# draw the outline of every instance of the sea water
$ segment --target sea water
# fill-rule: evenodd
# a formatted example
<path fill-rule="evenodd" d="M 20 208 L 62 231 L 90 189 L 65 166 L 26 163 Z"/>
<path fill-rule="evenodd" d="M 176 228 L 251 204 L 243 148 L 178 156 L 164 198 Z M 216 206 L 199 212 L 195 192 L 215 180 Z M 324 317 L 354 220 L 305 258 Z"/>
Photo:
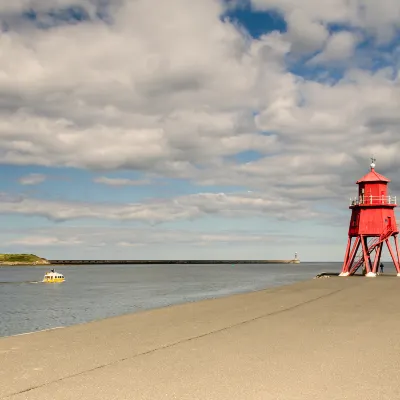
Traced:
<path fill-rule="evenodd" d="M 104 318 L 182 303 L 189 302 L 247 292 L 288 284 L 311 278 L 322 272 L 340 272 L 341 263 L 302 263 L 300 264 L 262 264 L 202 265 L 100 265 L 56 266 L 56 271 L 62 273 L 66 279 L 65 283 L 45 284 L 40 282 L 48 268 L 44 266 L 24 267 L 0 267 L 0 336 L 6 336 L 77 324 Z"/>

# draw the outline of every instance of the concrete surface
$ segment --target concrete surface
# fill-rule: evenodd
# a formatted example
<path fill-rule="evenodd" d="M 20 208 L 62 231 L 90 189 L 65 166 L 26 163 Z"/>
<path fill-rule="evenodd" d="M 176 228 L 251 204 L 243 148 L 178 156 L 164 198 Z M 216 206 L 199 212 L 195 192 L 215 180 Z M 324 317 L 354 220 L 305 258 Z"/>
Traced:
<path fill-rule="evenodd" d="M 376 278 L 353 277 L 349 278 L 322 278 L 270 290 L 176 306 L 108 319 L 71 327 L 21 336 L 0 339 L 0 398 L 16 400 L 41 400 L 152 399 L 213 400 L 258 399 L 262 400 L 333 399 L 400 399 L 400 385 L 397 373 L 400 366 L 400 279 L 392 276 L 381 276 Z"/>

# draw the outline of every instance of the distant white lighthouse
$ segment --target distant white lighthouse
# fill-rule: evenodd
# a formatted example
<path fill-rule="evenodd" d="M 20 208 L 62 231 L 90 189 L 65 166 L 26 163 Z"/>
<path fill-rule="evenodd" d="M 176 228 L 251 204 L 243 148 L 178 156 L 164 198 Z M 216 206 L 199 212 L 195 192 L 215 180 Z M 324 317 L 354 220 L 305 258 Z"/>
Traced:
<path fill-rule="evenodd" d="M 295 252 L 295 256 L 293 262 L 294 263 L 298 264 L 300 263 L 300 259 L 298 258 L 298 254 L 299 253 Z"/>

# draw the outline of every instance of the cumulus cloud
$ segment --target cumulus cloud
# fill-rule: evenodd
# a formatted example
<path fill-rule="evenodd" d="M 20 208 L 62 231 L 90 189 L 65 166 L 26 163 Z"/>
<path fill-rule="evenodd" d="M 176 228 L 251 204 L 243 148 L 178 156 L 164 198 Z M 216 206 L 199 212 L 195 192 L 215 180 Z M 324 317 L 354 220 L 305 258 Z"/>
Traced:
<path fill-rule="evenodd" d="M 232 24 L 220 22 L 219 16 L 224 9 L 216 1 L 208 0 L 189 7 L 183 0 L 169 1 L 161 3 L 154 1 L 121 2 L 114 12 L 112 25 L 108 25 L 101 21 L 59 27 L 55 30 L 36 30 L 28 35 L 16 28 L 0 35 L 0 46 L 6 56 L 0 76 L 0 89 L 4 111 L 0 126 L 0 145 L 3 155 L 2 162 L 27 165 L 33 164 L 105 169 L 127 168 L 141 170 L 150 170 L 179 177 L 189 177 L 199 164 L 211 162 L 242 151 L 255 150 L 267 153 L 277 148 L 276 140 L 259 134 L 255 129 L 252 114 L 258 103 L 253 93 L 259 86 L 261 67 L 268 67 L 263 73 L 265 81 L 273 81 L 279 87 L 281 60 L 285 45 L 279 35 L 269 36 L 257 42 L 250 41 Z M 32 7 L 44 8 L 42 3 L 32 3 Z M 164 22 L 174 19 L 173 25 Z M 83 8 L 89 2 L 80 2 Z M 154 13 L 155 6 L 160 12 Z"/>
<path fill-rule="evenodd" d="M 399 81 L 391 67 L 371 72 L 356 63 L 333 83 L 328 79 L 305 79 L 288 68 L 287 56 L 320 53 L 315 60 L 326 63 L 351 56 L 359 37 L 349 32 L 329 34 L 329 24 L 340 24 L 382 42 L 390 40 L 399 23 L 400 2 L 394 0 L 349 2 L 345 0 L 251 0 L 255 9 L 277 10 L 288 23 L 288 32 L 266 34 L 256 41 L 235 25 L 220 19 L 224 2 L 205 0 L 189 3 L 185 0 L 165 0 L 109 1 L 106 10 L 100 10 L 103 2 L 94 0 L 20 1 L 0 3 L 0 18 L 9 27 L 0 34 L 0 162 L 18 165 L 64 166 L 106 171 L 120 169 L 151 173 L 155 176 L 188 179 L 200 185 L 228 185 L 243 186 L 262 194 L 253 196 L 201 194 L 148 203 L 118 206 L 81 203 L 38 201 L 27 198 L 15 203 L 0 201 L 0 211 L 43 216 L 55 220 L 86 218 L 126 219 L 157 222 L 194 218 L 214 212 L 220 215 L 275 215 L 279 218 L 313 216 L 321 201 L 345 199 L 355 178 L 364 174 L 371 153 L 376 153 L 379 172 L 392 172 L 396 188 L 396 173 L 400 168 L 398 139 L 400 95 Z M 87 20 L 76 24 L 60 17 L 50 22 L 57 27 L 38 28 L 35 21 L 21 21 L 21 11 L 33 11 L 43 19 L 50 9 L 65 9 L 73 4 Z M 258 157 L 255 161 L 239 162 L 234 156 L 253 151 Z M 103 177 L 101 184 L 133 184 L 138 182 Z"/>
<path fill-rule="evenodd" d="M 147 185 L 151 184 L 151 180 L 144 179 L 140 180 L 129 179 L 125 178 L 110 178 L 102 176 L 93 179 L 94 182 L 111 186 L 138 186 Z"/>
<path fill-rule="evenodd" d="M 361 0 L 357 1 L 339 0 L 326 0 L 322 2 L 318 0 L 251 0 L 252 5 L 257 9 L 264 10 L 274 9 L 280 12 L 286 17 L 296 12 L 301 12 L 310 21 L 309 24 L 318 21 L 324 25 L 331 24 L 342 24 L 365 30 L 369 34 L 374 36 L 380 43 L 390 41 L 396 33 L 396 29 L 400 28 L 400 3 L 396 0 L 383 0 L 378 2 L 373 0 Z"/>
<path fill-rule="evenodd" d="M 11 22 L 17 22 L 34 23 L 40 26 L 45 27 L 51 26 L 55 23 L 65 22 L 72 23 L 71 17 L 92 18 L 99 18 L 99 12 L 105 12 L 110 6 L 119 4 L 119 0 L 112 0 L 108 1 L 100 0 L 55 0 L 51 1 L 47 0 L 14 0 L 11 2 L 4 2 L 0 6 L 0 15 L 4 21 Z M 30 13 L 32 20 L 24 21 L 21 15 L 23 13 Z"/>
<path fill-rule="evenodd" d="M 20 184 L 25 185 L 36 185 L 45 181 L 46 180 L 46 176 L 44 174 L 32 173 L 28 175 L 22 177 L 18 180 Z"/>
<path fill-rule="evenodd" d="M 311 53 L 320 49 L 328 37 L 329 34 L 325 26 L 320 21 L 314 21 L 305 13 L 301 9 L 296 9 L 289 13 L 288 13 L 286 18 L 288 25 L 288 33 L 285 35 L 290 42 L 292 52 L 299 53 Z"/>
<path fill-rule="evenodd" d="M 339 33 L 332 34 L 326 44 L 322 52 L 314 57 L 310 62 L 313 63 L 322 63 L 342 61 L 349 61 L 352 56 L 353 56 L 357 42 L 357 36 L 349 32 L 337 32 Z"/>

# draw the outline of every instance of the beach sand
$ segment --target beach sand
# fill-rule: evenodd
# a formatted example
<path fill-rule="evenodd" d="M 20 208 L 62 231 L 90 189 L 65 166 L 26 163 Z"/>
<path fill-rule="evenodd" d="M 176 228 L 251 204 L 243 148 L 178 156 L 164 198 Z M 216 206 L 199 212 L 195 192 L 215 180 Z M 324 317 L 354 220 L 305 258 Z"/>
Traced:
<path fill-rule="evenodd" d="M 278 288 L 223 298 L 180 305 L 102 320 L 66 328 L 0 339 L 0 399 L 26 400 L 166 399 L 198 400 L 240 399 L 281 400 L 314 399 L 400 399 L 400 385 L 397 374 L 400 364 L 400 279 L 394 276 L 382 276 L 370 279 L 362 277 L 316 279 Z"/>

